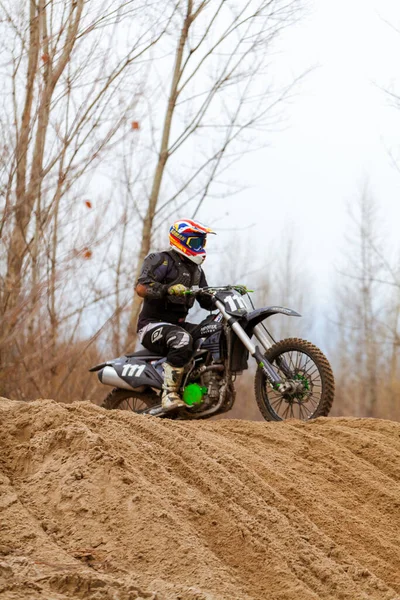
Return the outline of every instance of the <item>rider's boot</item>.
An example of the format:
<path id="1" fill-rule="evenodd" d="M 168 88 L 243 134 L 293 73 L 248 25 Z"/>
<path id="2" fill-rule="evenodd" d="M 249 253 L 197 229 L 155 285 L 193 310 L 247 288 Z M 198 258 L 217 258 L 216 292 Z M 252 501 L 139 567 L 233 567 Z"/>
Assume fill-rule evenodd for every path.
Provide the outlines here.
<path id="1" fill-rule="evenodd" d="M 179 391 L 184 373 L 184 368 L 176 367 L 166 362 L 163 364 L 164 376 L 164 380 L 162 396 L 162 408 L 167 411 L 186 406 L 185 402 L 179 396 Z"/>

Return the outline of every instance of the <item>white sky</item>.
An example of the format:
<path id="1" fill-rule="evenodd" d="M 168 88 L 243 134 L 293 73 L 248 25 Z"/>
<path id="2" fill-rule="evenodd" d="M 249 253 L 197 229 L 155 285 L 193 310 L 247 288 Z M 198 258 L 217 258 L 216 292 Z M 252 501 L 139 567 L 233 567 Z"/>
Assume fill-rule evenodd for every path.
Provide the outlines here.
<path id="1" fill-rule="evenodd" d="M 321 302 L 329 302 L 332 278 L 343 244 L 343 234 L 348 225 L 346 204 L 356 202 L 366 181 L 375 198 L 379 201 L 386 224 L 388 237 L 397 242 L 400 219 L 400 175 L 391 164 L 388 154 L 389 148 L 400 156 L 400 112 L 391 107 L 387 97 L 378 86 L 389 88 L 396 84 L 400 95 L 400 33 L 395 32 L 383 19 L 400 28 L 400 2 L 396 0 L 305 0 L 308 15 L 297 25 L 287 30 L 282 38 L 281 53 L 276 62 L 276 71 L 289 79 L 314 65 L 319 65 L 301 84 L 296 95 L 285 108 L 287 122 L 284 130 L 268 136 L 269 147 L 255 155 L 245 156 L 235 167 L 235 177 L 253 186 L 230 200 L 222 200 L 220 205 L 206 203 L 197 217 L 215 227 L 231 228 L 255 223 L 254 227 L 237 234 L 247 238 L 249 247 L 256 250 L 256 267 L 262 266 L 267 240 L 272 237 L 279 244 L 282 228 L 286 228 L 289 235 L 296 229 L 300 255 L 305 257 Z M 230 234 L 221 232 L 221 243 Z M 210 240 L 209 255 L 212 260 L 212 240 Z M 255 209 L 249 212 L 249 199 Z"/>

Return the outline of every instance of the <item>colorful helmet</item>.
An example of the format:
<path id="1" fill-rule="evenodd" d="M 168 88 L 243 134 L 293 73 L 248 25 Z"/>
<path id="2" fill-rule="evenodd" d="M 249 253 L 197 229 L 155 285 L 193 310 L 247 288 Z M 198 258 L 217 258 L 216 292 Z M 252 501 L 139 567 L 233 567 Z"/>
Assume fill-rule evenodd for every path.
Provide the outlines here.
<path id="1" fill-rule="evenodd" d="M 201 264 L 205 260 L 206 254 L 205 247 L 207 234 L 211 233 L 215 233 L 210 229 L 197 222 L 188 219 L 177 221 L 171 226 L 169 236 L 170 244 L 173 249 L 197 264 Z"/>

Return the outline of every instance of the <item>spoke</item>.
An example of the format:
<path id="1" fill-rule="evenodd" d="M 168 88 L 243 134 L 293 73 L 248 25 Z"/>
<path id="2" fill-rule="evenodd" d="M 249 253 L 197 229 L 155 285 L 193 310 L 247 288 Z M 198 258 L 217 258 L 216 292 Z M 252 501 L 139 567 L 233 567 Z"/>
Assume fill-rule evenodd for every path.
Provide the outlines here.
<path id="1" fill-rule="evenodd" d="M 289 355 L 290 359 L 289 357 L 290 362 L 293 366 L 293 370 L 295 370 L 295 368 L 292 358 L 292 352 L 290 352 Z"/>
<path id="2" fill-rule="evenodd" d="M 303 415 L 303 405 L 301 404 L 299 404 L 299 412 L 301 420 L 304 420 Z"/>
<path id="3" fill-rule="evenodd" d="M 301 360 L 299 366 L 299 370 L 303 372 L 306 370 L 308 362 L 310 361 L 310 357 L 309 357 L 303 353 L 301 353 Z"/>
<path id="4" fill-rule="evenodd" d="M 310 416 L 316 411 L 310 411 L 304 404 L 300 406 L 303 408 L 301 409 L 303 409 L 307 412 L 308 412 Z M 307 418 L 309 418 L 308 416 Z"/>
<path id="5" fill-rule="evenodd" d="M 277 414 L 281 414 L 280 413 L 282 409 L 282 401 L 280 402 L 277 403 L 279 404 L 274 403 L 276 404 L 271 405 L 274 410 Z"/>
<path id="6" fill-rule="evenodd" d="M 278 401 L 276 400 L 282 401 L 283 399 L 282 395 L 274 391 L 272 391 L 271 397 L 272 395 L 272 399 L 271 401 Z"/>
<path id="7" fill-rule="evenodd" d="M 278 411 L 284 400 L 282 397 L 279 397 L 269 403 L 273 406 L 277 404 L 275 403 L 279 403 Z"/>
<path id="8" fill-rule="evenodd" d="M 270 400 L 270 404 L 278 404 L 276 403 L 282 404 L 282 403 L 284 400 L 283 396 L 280 394 L 275 393 L 277 392 L 273 392 L 273 393 Z"/>
<path id="9" fill-rule="evenodd" d="M 303 371 L 305 372 L 303 373 L 311 378 L 316 372 L 319 376 L 319 370 L 317 366 L 313 362 L 314 367 L 313 371 L 309 372 L 310 371 Z"/>
<path id="10" fill-rule="evenodd" d="M 121 402 L 118 408 L 121 410 L 130 411 L 135 413 L 142 412 L 145 408 L 146 410 L 147 406 L 146 403 L 141 400 L 140 398 L 134 397 L 128 397 L 121 401 Z"/>
<path id="11" fill-rule="evenodd" d="M 318 406 L 319 402 L 319 400 L 313 400 L 313 396 L 309 396 L 311 397 L 307 398 L 307 404 L 308 402 L 312 403 L 315 402 L 316 407 Z M 304 404 L 306 404 L 305 402 Z"/>

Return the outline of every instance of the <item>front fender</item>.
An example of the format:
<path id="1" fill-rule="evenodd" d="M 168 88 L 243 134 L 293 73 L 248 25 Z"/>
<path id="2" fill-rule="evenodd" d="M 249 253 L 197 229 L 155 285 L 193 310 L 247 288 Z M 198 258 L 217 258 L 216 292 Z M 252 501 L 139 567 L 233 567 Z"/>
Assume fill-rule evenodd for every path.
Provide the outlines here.
<path id="1" fill-rule="evenodd" d="M 287 316 L 301 317 L 301 315 L 292 309 L 284 307 L 276 306 L 272 306 L 255 310 L 247 314 L 246 318 L 246 322 L 243 327 L 250 338 L 253 333 L 254 327 L 261 322 L 267 318 L 273 315 L 278 314 L 283 314 Z"/>

